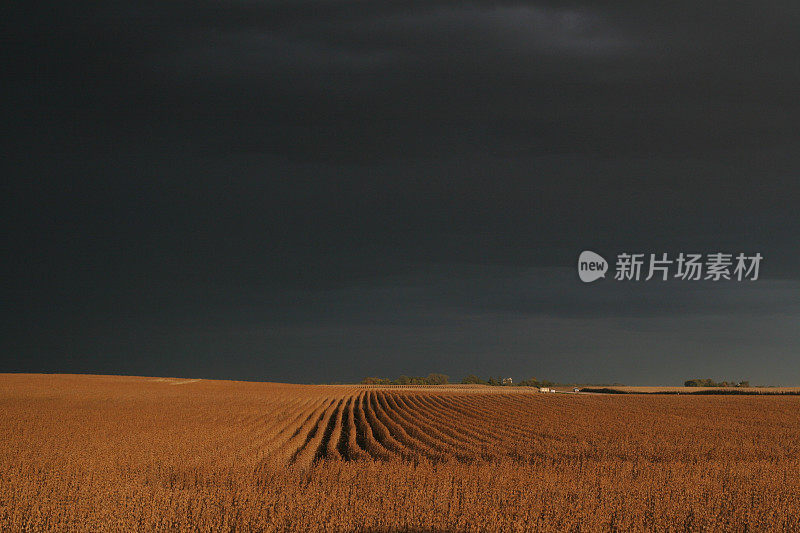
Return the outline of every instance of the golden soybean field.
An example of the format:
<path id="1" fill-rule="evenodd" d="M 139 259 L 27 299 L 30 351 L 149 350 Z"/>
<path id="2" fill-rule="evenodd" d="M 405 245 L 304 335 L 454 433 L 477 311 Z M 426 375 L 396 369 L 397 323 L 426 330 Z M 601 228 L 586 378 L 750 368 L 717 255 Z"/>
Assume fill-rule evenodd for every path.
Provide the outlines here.
<path id="1" fill-rule="evenodd" d="M 404 387 L 307 385 L 108 376 L 0 374 L 0 531 L 318 531 L 759 531 L 800 530 L 800 396 L 652 396 L 537 393 L 524 388 L 469 386 Z"/>

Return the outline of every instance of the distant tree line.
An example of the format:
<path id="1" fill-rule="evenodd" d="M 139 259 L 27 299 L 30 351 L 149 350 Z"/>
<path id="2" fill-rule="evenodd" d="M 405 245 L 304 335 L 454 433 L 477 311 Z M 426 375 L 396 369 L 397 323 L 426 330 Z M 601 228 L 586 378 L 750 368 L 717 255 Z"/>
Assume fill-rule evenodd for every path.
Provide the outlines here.
<path id="1" fill-rule="evenodd" d="M 431 373 L 426 377 L 401 375 L 396 379 L 392 380 L 392 379 L 376 377 L 366 377 L 361 382 L 362 384 L 385 385 L 444 385 L 449 383 L 449 376 L 438 373 Z"/>
<path id="2" fill-rule="evenodd" d="M 361 384 L 382 385 L 444 385 L 449 383 L 449 376 L 439 373 L 430 373 L 427 377 L 402 375 L 395 379 L 379 377 L 366 377 L 362 379 Z M 530 378 L 517 383 L 504 383 L 503 377 L 491 377 L 484 379 L 475 375 L 468 375 L 461 380 L 461 384 L 478 384 L 492 386 L 523 386 L 540 388 L 553 386 L 557 384 L 547 380 L 539 380 L 535 378 Z"/>
<path id="3" fill-rule="evenodd" d="M 702 379 L 696 378 L 684 382 L 684 387 L 750 387 L 750 382 L 745 380 L 737 382 L 733 381 L 730 382 L 726 381 L 716 382 L 711 379 Z"/>
<path id="4" fill-rule="evenodd" d="M 549 387 L 555 385 L 555 383 L 547 380 L 540 381 L 535 378 L 530 378 L 517 383 L 504 383 L 503 377 L 490 377 L 486 380 L 475 375 L 469 375 L 461 380 L 461 384 L 479 384 L 493 386 L 524 386 L 540 388 L 541 387 Z"/>

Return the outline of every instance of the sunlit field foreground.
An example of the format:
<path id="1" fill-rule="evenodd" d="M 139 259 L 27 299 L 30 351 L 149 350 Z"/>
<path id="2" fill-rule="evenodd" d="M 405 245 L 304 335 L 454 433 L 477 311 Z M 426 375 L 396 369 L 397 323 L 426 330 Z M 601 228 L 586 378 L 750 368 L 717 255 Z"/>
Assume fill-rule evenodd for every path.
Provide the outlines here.
<path id="1" fill-rule="evenodd" d="M 266 531 L 457 531 L 748 530 L 800 530 L 800 396 L 673 396 L 546 394 L 515 388 L 462 387 L 392 388 L 349 386 L 312 386 L 260 383 L 96 376 L 0 375 L 0 530 L 131 531 L 135 530 Z"/>

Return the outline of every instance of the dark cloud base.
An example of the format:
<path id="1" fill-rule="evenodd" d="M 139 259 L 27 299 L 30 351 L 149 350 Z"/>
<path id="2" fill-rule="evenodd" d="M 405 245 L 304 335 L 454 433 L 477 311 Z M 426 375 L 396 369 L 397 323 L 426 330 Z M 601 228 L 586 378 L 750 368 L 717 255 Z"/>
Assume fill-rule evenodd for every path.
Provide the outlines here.
<path id="1" fill-rule="evenodd" d="M 6 168 L 0 189 L 4 224 L 0 371 L 92 372 L 312 381 L 353 380 L 365 374 L 502 372 L 562 379 L 662 383 L 699 375 L 791 384 L 797 372 L 798 188 L 798 8 L 790 3 L 718 6 L 694 1 L 657 8 L 636 3 L 264 2 L 15 4 L 5 16 Z M 746 286 L 584 286 L 571 274 L 576 256 L 581 251 L 759 251 L 765 258 L 762 280 Z"/>

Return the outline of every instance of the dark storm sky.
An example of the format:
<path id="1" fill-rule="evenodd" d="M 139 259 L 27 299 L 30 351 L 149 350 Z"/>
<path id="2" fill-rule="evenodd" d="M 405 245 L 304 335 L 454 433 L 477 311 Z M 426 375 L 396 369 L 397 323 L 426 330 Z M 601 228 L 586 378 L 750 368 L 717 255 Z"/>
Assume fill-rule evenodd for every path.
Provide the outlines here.
<path id="1" fill-rule="evenodd" d="M 0 371 L 103 373 L 318 382 L 443 371 L 457 379 L 468 373 L 600 382 L 675 383 L 697 376 L 800 385 L 800 211 L 800 8 L 796 2 L 672 2 L 657 8 L 639 2 L 250 1 L 17 3 L 4 9 L 3 68 L 2 292 Z M 612 261 L 618 252 L 759 252 L 765 257 L 758 282 L 579 282 L 574 268 L 579 251 L 598 250 Z"/>

